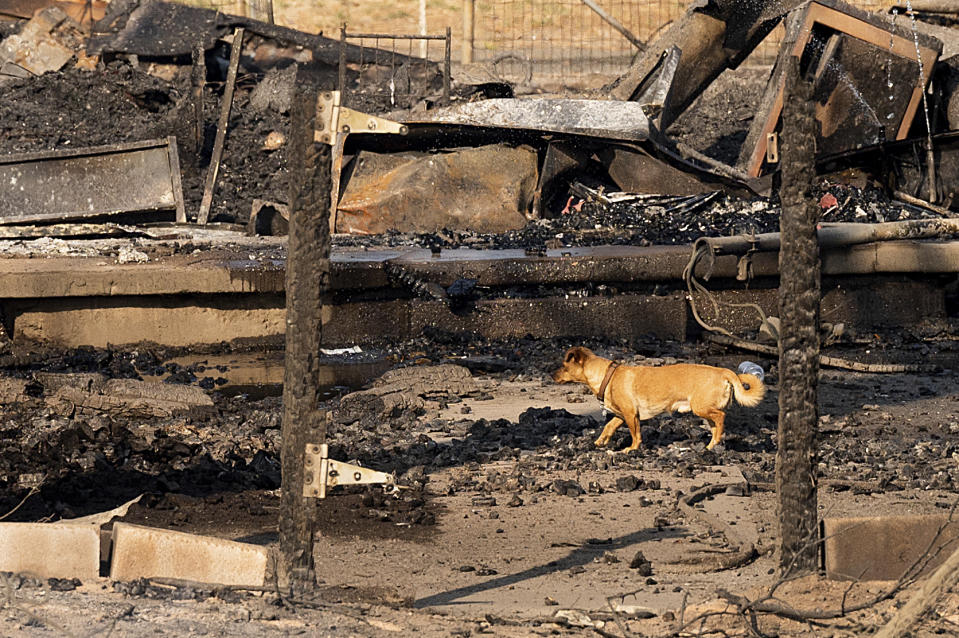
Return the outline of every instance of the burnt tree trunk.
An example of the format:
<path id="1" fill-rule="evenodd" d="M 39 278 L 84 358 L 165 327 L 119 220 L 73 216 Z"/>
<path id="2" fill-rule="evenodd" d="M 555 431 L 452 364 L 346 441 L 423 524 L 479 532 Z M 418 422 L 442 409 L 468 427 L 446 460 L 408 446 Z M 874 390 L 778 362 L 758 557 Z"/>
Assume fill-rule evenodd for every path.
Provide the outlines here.
<path id="1" fill-rule="evenodd" d="M 329 285 L 329 263 L 330 245 L 329 222 L 331 188 L 330 146 L 314 143 L 317 87 L 298 70 L 292 112 L 291 132 L 290 217 L 286 279 L 286 339 L 281 459 L 282 467 L 282 489 L 279 524 L 279 543 L 282 556 L 277 567 L 278 584 L 284 588 L 310 583 L 313 577 L 312 545 L 314 500 L 303 497 L 304 453 L 306 443 L 322 443 L 326 437 L 327 414 L 320 410 L 318 357 L 322 331 L 321 310 Z"/>
<path id="2" fill-rule="evenodd" d="M 797 58 L 792 57 L 786 74 L 787 84 L 783 113 L 781 161 L 782 181 L 780 196 L 782 205 L 781 228 L 781 248 L 779 253 L 781 330 L 779 360 L 780 375 L 778 446 L 776 465 L 776 480 L 780 529 L 780 568 L 783 575 L 812 571 L 817 567 L 818 544 L 816 475 L 816 437 L 818 421 L 817 391 L 819 350 L 820 266 L 816 227 L 819 211 L 816 199 L 811 192 L 815 177 L 815 143 L 816 125 L 811 84 L 801 77 Z"/>

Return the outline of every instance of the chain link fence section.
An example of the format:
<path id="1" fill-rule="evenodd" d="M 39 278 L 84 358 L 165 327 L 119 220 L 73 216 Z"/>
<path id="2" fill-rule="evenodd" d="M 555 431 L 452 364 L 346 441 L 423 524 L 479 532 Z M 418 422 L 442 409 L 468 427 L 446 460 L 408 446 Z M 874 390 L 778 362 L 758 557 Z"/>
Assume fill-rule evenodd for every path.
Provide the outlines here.
<path id="1" fill-rule="evenodd" d="M 582 83 L 591 85 L 617 77 L 628 67 L 638 50 L 628 39 L 582 0 L 465 0 L 464 5 L 472 3 L 475 19 L 472 51 L 473 62 L 483 64 L 496 76 L 504 80 L 522 84 L 562 81 L 568 84 Z M 595 4 L 643 43 L 650 42 L 683 15 L 690 3 L 684 0 L 595 0 Z M 759 46 L 747 63 L 770 64 L 775 60 L 783 34 L 781 24 Z M 853 0 L 851 4 L 867 11 L 875 11 L 889 6 L 889 0 Z"/>

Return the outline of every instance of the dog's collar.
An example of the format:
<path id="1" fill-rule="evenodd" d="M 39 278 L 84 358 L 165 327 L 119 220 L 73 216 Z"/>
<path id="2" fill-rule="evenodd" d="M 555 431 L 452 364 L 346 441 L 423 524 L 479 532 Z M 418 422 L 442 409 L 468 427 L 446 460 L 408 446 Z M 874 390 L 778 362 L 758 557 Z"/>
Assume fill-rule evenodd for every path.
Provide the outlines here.
<path id="1" fill-rule="evenodd" d="M 616 368 L 620 365 L 618 362 L 611 362 L 607 369 L 606 373 L 597 393 L 597 397 L 603 402 L 606 389 Z"/>

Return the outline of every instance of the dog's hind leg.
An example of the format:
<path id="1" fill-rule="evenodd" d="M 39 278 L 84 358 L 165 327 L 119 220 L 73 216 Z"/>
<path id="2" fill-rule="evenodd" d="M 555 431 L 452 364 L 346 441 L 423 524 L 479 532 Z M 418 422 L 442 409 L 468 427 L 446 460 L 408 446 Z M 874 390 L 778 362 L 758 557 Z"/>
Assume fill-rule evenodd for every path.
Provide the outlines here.
<path id="1" fill-rule="evenodd" d="M 724 421 L 725 415 L 723 411 L 716 409 L 710 409 L 701 411 L 693 411 L 697 415 L 708 420 L 712 423 L 712 437 L 706 448 L 710 450 L 721 441 L 724 431 Z"/>
<path id="2" fill-rule="evenodd" d="M 631 445 L 623 450 L 625 452 L 637 450 L 642 444 L 642 440 L 640 428 L 641 421 L 637 415 L 633 414 L 625 417 L 625 420 L 629 428 L 632 439 Z"/>
<path id="3" fill-rule="evenodd" d="M 606 425 L 599 437 L 595 440 L 594 444 L 597 446 L 605 446 L 609 441 L 615 432 L 624 422 L 620 417 L 614 416 Z"/>

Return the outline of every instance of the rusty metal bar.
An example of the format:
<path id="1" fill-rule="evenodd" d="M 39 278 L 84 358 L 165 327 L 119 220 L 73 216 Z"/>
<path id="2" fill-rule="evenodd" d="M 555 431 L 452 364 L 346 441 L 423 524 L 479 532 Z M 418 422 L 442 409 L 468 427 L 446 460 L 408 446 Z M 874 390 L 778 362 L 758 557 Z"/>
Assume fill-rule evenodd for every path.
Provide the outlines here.
<path id="1" fill-rule="evenodd" d="M 237 73 L 244 34 L 244 28 L 237 28 L 234 32 L 230 60 L 223 99 L 211 161 L 208 169 L 204 191 L 197 219 L 197 223 L 202 225 L 208 222 L 215 185 L 219 170 L 233 98 Z"/>

